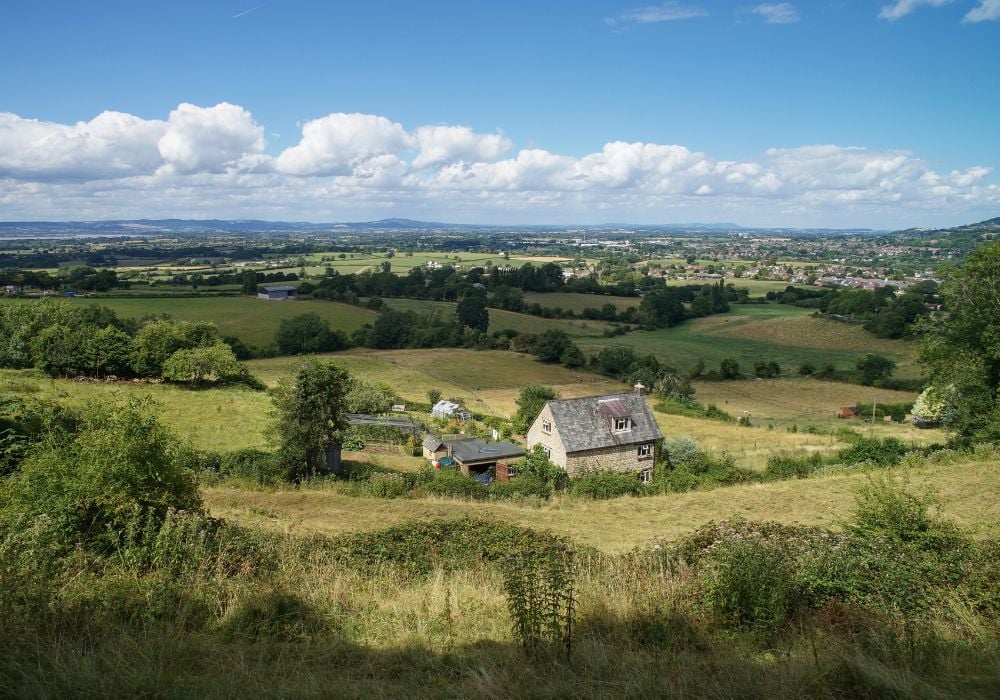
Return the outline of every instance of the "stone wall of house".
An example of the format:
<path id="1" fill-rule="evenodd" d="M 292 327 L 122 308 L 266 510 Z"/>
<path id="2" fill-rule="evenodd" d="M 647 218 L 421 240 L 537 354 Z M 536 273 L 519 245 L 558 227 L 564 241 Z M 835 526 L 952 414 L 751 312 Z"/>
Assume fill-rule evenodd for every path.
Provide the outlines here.
<path id="1" fill-rule="evenodd" d="M 567 470 L 567 457 L 564 446 L 550 408 L 546 404 L 531 426 L 526 437 L 529 452 L 536 444 L 541 444 L 550 451 L 549 459 L 554 463 L 562 468 Z M 552 424 L 550 433 L 543 432 L 542 427 L 544 420 L 548 420 Z"/>
<path id="2" fill-rule="evenodd" d="M 614 471 L 628 473 L 636 473 L 653 467 L 655 460 L 655 448 L 651 457 L 638 458 L 638 444 L 629 444 L 571 453 L 567 455 L 566 470 L 571 478 L 593 471 Z"/>

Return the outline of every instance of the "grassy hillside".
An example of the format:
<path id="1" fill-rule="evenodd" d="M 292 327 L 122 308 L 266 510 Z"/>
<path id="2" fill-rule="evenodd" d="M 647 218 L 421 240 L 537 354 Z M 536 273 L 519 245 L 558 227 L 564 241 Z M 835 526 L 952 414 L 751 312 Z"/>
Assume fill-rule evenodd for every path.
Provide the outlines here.
<path id="1" fill-rule="evenodd" d="M 216 322 L 222 335 L 233 335 L 248 343 L 263 345 L 270 344 L 281 320 L 303 313 L 316 313 L 329 322 L 332 328 L 349 333 L 365 324 L 374 322 L 376 314 L 369 310 L 354 306 L 335 302 L 300 300 L 276 302 L 247 297 L 195 298 L 138 298 L 134 299 L 108 298 L 78 299 L 75 303 L 92 303 L 110 307 L 123 317 L 137 318 L 149 314 L 168 314 L 177 320 L 204 320 Z"/>
<path id="2" fill-rule="evenodd" d="M 403 398 L 409 401 L 426 402 L 426 391 L 437 388 L 447 397 L 461 398 L 474 410 L 505 416 L 511 415 L 516 410 L 514 399 L 522 386 L 529 383 L 540 383 L 552 386 L 565 397 L 616 392 L 626 389 L 623 384 L 586 373 L 578 373 L 558 365 L 542 364 L 529 355 L 502 351 L 479 351 L 459 349 L 407 350 L 377 351 L 356 349 L 346 352 L 321 356 L 339 362 L 355 375 L 368 381 L 388 383 Z M 290 373 L 298 360 L 294 358 L 274 358 L 248 362 L 252 372 L 269 384 Z"/>
<path id="3" fill-rule="evenodd" d="M 641 498 L 630 497 L 601 501 L 560 497 L 543 506 L 441 499 L 389 500 L 356 498 L 321 489 L 290 489 L 252 492 L 229 488 L 206 488 L 205 499 L 213 515 L 285 530 L 331 534 L 371 530 L 413 520 L 464 515 L 484 516 L 523 526 L 549 529 L 579 543 L 612 553 L 623 552 L 656 538 L 674 539 L 705 522 L 735 516 L 793 524 L 835 526 L 854 504 L 854 489 L 868 478 L 866 474 L 855 473 Z M 935 488 L 947 504 L 944 514 L 983 537 L 1000 535 L 1000 501 L 996 497 L 996 461 L 969 464 L 933 465 L 894 471 L 905 476 L 912 486 Z"/>
<path id="4" fill-rule="evenodd" d="M 632 306 L 638 308 L 641 303 L 641 297 L 628 297 L 560 292 L 541 293 L 537 292 L 528 292 L 524 294 L 524 298 L 527 303 L 537 303 L 544 307 L 554 308 L 558 307 L 564 310 L 571 310 L 578 314 L 588 307 L 599 308 L 606 304 L 612 304 L 620 311 Z"/>
<path id="5" fill-rule="evenodd" d="M 641 331 L 614 338 L 583 338 L 578 342 L 581 346 L 595 350 L 612 345 L 628 346 L 643 354 L 651 353 L 684 371 L 702 358 L 709 368 L 717 368 L 722 359 L 729 357 L 736 358 L 744 372 L 749 373 L 755 360 L 777 361 L 785 373 L 795 372 L 801 363 L 808 361 L 818 367 L 832 361 L 838 369 L 853 368 L 855 359 L 866 352 L 880 352 L 898 361 L 898 376 L 917 376 L 913 343 L 905 341 L 879 340 L 858 326 L 815 317 L 807 310 L 785 305 L 769 304 L 736 306 L 728 313 L 693 320 L 672 328 L 653 331 Z"/>
<path id="6" fill-rule="evenodd" d="M 522 333 L 541 333 L 550 329 L 560 329 L 573 336 L 597 336 L 602 334 L 604 330 L 611 327 L 608 323 L 600 321 L 547 319 L 526 314 L 490 308 L 489 312 L 490 322 L 488 331 L 493 332 L 508 329 L 512 329 Z M 454 315 L 457 304 L 450 302 L 393 298 L 385 300 L 392 308 L 420 312 L 434 310 L 443 315 Z"/>

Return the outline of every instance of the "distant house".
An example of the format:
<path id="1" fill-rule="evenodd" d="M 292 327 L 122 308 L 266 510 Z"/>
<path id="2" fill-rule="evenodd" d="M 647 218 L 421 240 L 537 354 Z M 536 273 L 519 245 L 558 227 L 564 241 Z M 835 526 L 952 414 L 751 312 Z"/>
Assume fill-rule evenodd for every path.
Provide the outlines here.
<path id="1" fill-rule="evenodd" d="M 841 407 L 837 412 L 837 417 L 841 419 L 851 419 L 857 416 L 857 407 Z"/>
<path id="2" fill-rule="evenodd" d="M 454 466 L 467 476 L 485 477 L 491 472 L 498 478 L 505 481 L 512 472 L 509 464 L 525 455 L 525 450 L 511 442 L 486 442 L 477 438 L 466 438 L 451 440 L 442 440 L 432 435 L 426 435 L 422 443 L 422 449 L 424 457 L 439 466 Z"/>
<path id="3" fill-rule="evenodd" d="M 640 386 L 636 392 L 548 401 L 528 431 L 528 449 L 540 444 L 548 457 L 572 478 L 590 471 L 607 470 L 635 474 L 644 482 L 651 480 L 656 449 L 663 436 L 647 403 Z"/>
<path id="4" fill-rule="evenodd" d="M 5 296 L 6 295 L 14 295 L 18 294 L 20 290 L 18 286 L 14 285 L 4 285 L 2 289 Z"/>
<path id="5" fill-rule="evenodd" d="M 281 300 L 296 299 L 298 294 L 297 288 L 289 285 L 283 285 L 281 286 L 266 286 L 259 290 L 257 295 L 259 299 L 272 300 Z"/>
<path id="6" fill-rule="evenodd" d="M 458 403 L 442 399 L 437 402 L 432 408 L 431 415 L 436 418 L 456 418 L 460 420 L 469 420 L 472 416 Z"/>

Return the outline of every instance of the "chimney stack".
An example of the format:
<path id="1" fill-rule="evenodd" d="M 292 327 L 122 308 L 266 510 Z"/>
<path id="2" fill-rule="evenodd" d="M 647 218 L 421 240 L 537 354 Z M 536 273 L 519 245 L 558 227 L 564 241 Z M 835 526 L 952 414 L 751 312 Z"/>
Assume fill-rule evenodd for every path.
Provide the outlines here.
<path id="1" fill-rule="evenodd" d="M 646 388 L 641 382 L 637 382 L 634 386 L 634 390 L 636 394 L 641 396 L 646 394 Z"/>

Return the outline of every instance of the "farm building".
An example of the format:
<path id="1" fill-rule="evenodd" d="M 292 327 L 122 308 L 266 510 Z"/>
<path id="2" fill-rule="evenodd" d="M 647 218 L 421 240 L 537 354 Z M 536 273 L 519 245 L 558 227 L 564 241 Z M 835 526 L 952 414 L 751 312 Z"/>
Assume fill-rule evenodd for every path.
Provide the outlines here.
<path id="1" fill-rule="evenodd" d="M 504 481 L 508 477 L 510 463 L 524 456 L 526 450 L 510 442 L 495 442 L 489 443 L 477 438 L 465 438 L 453 440 L 442 440 L 432 435 L 426 435 L 422 443 L 423 456 L 439 466 L 454 466 L 467 476 L 480 476 L 492 471 Z"/>
<path id="2" fill-rule="evenodd" d="M 288 285 L 283 285 L 279 286 L 265 286 L 257 295 L 259 299 L 272 300 L 285 300 L 297 298 L 298 293 L 296 287 Z"/>
<path id="3" fill-rule="evenodd" d="M 635 474 L 645 482 L 651 480 L 656 448 L 663 436 L 640 389 L 635 392 L 548 401 L 528 431 L 528 448 L 541 445 L 549 458 L 573 477 L 590 471 L 607 470 Z"/>
<path id="4" fill-rule="evenodd" d="M 841 407 L 837 412 L 837 417 L 843 419 L 849 419 L 853 418 L 857 416 L 857 407 Z"/>
<path id="5" fill-rule="evenodd" d="M 431 415 L 436 418 L 457 418 L 460 420 L 468 420 L 472 417 L 459 403 L 442 399 L 437 402 L 432 408 Z"/>

